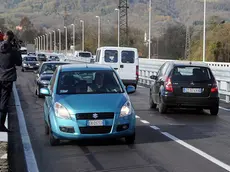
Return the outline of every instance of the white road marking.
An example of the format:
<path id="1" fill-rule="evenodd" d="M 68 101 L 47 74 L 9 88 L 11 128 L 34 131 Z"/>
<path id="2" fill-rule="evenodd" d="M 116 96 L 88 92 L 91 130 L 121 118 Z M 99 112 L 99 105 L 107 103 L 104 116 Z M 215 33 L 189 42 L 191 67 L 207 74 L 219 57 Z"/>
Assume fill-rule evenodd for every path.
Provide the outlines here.
<path id="1" fill-rule="evenodd" d="M 185 142 L 166 132 L 160 132 L 164 135 L 174 141 L 181 145 L 198 154 L 208 160 L 219 166 L 224 169 L 230 172 L 230 166 L 213 157 L 206 153 L 201 150 L 200 150 L 193 146 L 188 144 L 188 143 Z"/>
<path id="2" fill-rule="evenodd" d="M 14 96 L 16 109 L 19 123 L 19 128 L 22 140 L 22 141 L 24 152 L 26 162 L 27 170 L 29 172 L 39 172 L 37 164 L 33 150 L 30 139 L 27 129 L 25 120 L 23 111 L 22 110 L 20 101 L 16 87 L 15 82 L 13 85 L 13 94 Z"/>
<path id="3" fill-rule="evenodd" d="M 1 156 L 0 160 L 1 159 L 7 159 L 7 154 L 3 154 L 5 155 Z"/>
<path id="4" fill-rule="evenodd" d="M 150 127 L 155 130 L 159 130 L 161 129 L 156 126 L 150 126 Z"/>
<path id="5" fill-rule="evenodd" d="M 146 87 L 138 85 L 137 87 L 140 88 L 146 88 Z"/>
<path id="6" fill-rule="evenodd" d="M 137 117 L 139 120 L 140 117 L 136 115 L 136 119 Z"/>
<path id="7" fill-rule="evenodd" d="M 149 124 L 149 122 L 145 120 L 140 120 L 142 123 Z"/>
<path id="8" fill-rule="evenodd" d="M 219 108 L 226 111 L 230 111 L 230 109 L 229 109 L 219 106 Z"/>

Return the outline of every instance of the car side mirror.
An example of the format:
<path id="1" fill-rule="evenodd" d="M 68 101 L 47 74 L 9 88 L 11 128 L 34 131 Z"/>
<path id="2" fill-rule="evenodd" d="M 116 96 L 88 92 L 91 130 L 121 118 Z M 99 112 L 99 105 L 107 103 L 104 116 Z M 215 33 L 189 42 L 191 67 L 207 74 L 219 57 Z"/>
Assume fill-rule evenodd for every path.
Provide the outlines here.
<path id="1" fill-rule="evenodd" d="M 136 90 L 134 86 L 130 85 L 129 84 L 126 88 L 128 94 L 131 94 L 135 92 Z"/>
<path id="2" fill-rule="evenodd" d="M 50 96 L 51 94 L 50 95 L 50 90 L 47 88 L 41 88 L 40 90 L 40 94 L 44 95 L 45 96 Z"/>

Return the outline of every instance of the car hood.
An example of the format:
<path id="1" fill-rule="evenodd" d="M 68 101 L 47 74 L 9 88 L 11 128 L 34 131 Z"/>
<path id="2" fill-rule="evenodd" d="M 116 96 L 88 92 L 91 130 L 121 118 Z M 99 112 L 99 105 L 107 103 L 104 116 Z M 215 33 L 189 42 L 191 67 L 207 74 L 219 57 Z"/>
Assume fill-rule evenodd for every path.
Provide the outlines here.
<path id="1" fill-rule="evenodd" d="M 55 99 L 56 101 L 60 103 L 68 109 L 71 114 L 82 113 L 88 113 L 93 112 L 91 113 L 100 112 L 115 112 L 119 113 L 121 108 L 126 102 L 129 99 L 127 95 L 123 93 L 119 94 L 91 94 L 65 95 L 57 95 Z"/>

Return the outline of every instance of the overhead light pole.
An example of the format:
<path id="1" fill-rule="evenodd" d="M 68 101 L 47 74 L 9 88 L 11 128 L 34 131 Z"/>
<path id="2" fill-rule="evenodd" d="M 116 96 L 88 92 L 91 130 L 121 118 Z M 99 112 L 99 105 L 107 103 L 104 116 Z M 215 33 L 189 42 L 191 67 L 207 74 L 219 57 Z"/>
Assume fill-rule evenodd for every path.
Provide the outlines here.
<path id="1" fill-rule="evenodd" d="M 61 31 L 62 30 L 58 29 L 59 33 L 59 54 L 61 51 Z"/>
<path id="2" fill-rule="evenodd" d="M 65 38 L 66 50 L 66 55 L 68 50 L 67 37 L 67 28 L 68 27 L 64 26 L 65 31 L 66 29 L 65 34 Z"/>
<path id="3" fill-rule="evenodd" d="M 84 51 L 84 50 L 85 39 L 84 41 L 85 37 L 84 33 L 85 35 L 84 30 L 84 22 L 85 21 L 81 20 L 80 21 L 82 25 L 82 51 Z"/>
<path id="4" fill-rule="evenodd" d="M 207 3 L 206 0 L 204 0 L 204 14 L 203 29 L 203 62 L 207 61 L 206 60 L 206 7 Z"/>
<path id="5" fill-rule="evenodd" d="M 151 23 L 152 17 L 151 19 L 152 13 L 152 0 L 149 0 L 149 38 L 148 41 L 149 45 L 148 49 L 149 47 L 148 54 L 150 60 L 151 58 Z"/>
<path id="6" fill-rule="evenodd" d="M 53 30 L 54 36 L 54 52 L 56 52 L 56 32 L 57 31 Z"/>
<path id="7" fill-rule="evenodd" d="M 100 16 L 96 16 L 96 17 L 98 20 L 98 49 L 100 46 L 100 41 L 101 37 L 100 39 L 101 31 L 101 25 L 100 27 L 101 23 Z"/>
<path id="8" fill-rule="evenodd" d="M 118 21 L 117 25 L 118 29 L 118 39 L 117 37 L 118 41 L 118 48 L 120 45 L 120 9 L 116 8 L 115 11 L 117 11 L 117 13 L 118 17 L 117 15 Z"/>
<path id="9" fill-rule="evenodd" d="M 73 50 L 75 53 L 75 24 L 71 24 L 73 27 L 73 48 L 74 46 Z"/>

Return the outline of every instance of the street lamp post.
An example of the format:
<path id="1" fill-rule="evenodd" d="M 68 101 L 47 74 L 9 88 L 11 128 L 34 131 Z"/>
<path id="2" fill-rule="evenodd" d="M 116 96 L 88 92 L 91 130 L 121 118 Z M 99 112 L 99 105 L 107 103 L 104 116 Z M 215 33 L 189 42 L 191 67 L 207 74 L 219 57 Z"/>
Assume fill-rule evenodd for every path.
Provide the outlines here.
<path id="1" fill-rule="evenodd" d="M 84 44 L 85 39 L 84 41 L 85 37 L 84 39 L 85 35 L 84 34 L 84 22 L 85 21 L 81 20 L 80 21 L 82 25 L 82 51 L 84 51 L 84 46 L 85 42 Z"/>
<path id="2" fill-rule="evenodd" d="M 117 11 L 118 15 L 118 25 L 117 23 L 118 27 L 118 48 L 120 45 L 120 9 L 116 8 L 115 10 Z"/>
<path id="3" fill-rule="evenodd" d="M 65 36 L 66 49 L 66 55 L 68 50 L 68 49 L 67 45 L 68 47 L 67 42 L 67 28 L 68 27 L 64 26 L 64 29 L 66 29 Z"/>
<path id="4" fill-rule="evenodd" d="M 50 50 L 52 53 L 52 32 L 49 32 L 50 36 Z"/>
<path id="5" fill-rule="evenodd" d="M 205 60 L 206 56 L 205 58 L 206 54 L 206 4 L 207 6 L 206 2 L 207 4 L 206 0 L 204 0 L 204 19 L 203 23 L 204 21 L 203 28 L 203 62 L 205 62 L 206 58 Z"/>
<path id="6" fill-rule="evenodd" d="M 100 17 L 98 16 L 95 17 L 98 19 L 98 49 L 100 46 L 100 37 L 101 31 L 101 27 L 100 24 L 101 26 L 100 22 L 101 24 Z"/>
<path id="7" fill-rule="evenodd" d="M 48 45 L 49 39 L 48 38 L 48 34 L 46 34 L 46 48 L 47 52 L 49 48 Z"/>
<path id="8" fill-rule="evenodd" d="M 152 0 L 149 0 L 149 40 L 148 38 L 149 48 L 148 46 L 149 50 L 148 52 L 149 58 L 150 60 L 151 56 L 151 22 L 152 8 Z"/>
<path id="9" fill-rule="evenodd" d="M 42 36 L 38 37 L 40 38 L 40 52 L 42 49 Z"/>
<path id="10" fill-rule="evenodd" d="M 61 51 L 61 31 L 62 30 L 58 29 L 59 33 L 59 54 Z"/>
<path id="11" fill-rule="evenodd" d="M 73 48 L 74 46 L 73 51 L 74 53 L 75 51 L 75 24 L 72 24 L 73 28 Z"/>
<path id="12" fill-rule="evenodd" d="M 40 51 L 40 36 L 38 36 L 38 51 Z"/>
<path id="13" fill-rule="evenodd" d="M 43 35 L 43 49 L 45 52 L 45 35 Z"/>
<path id="14" fill-rule="evenodd" d="M 54 35 L 54 52 L 56 52 L 56 31 L 53 31 Z"/>

